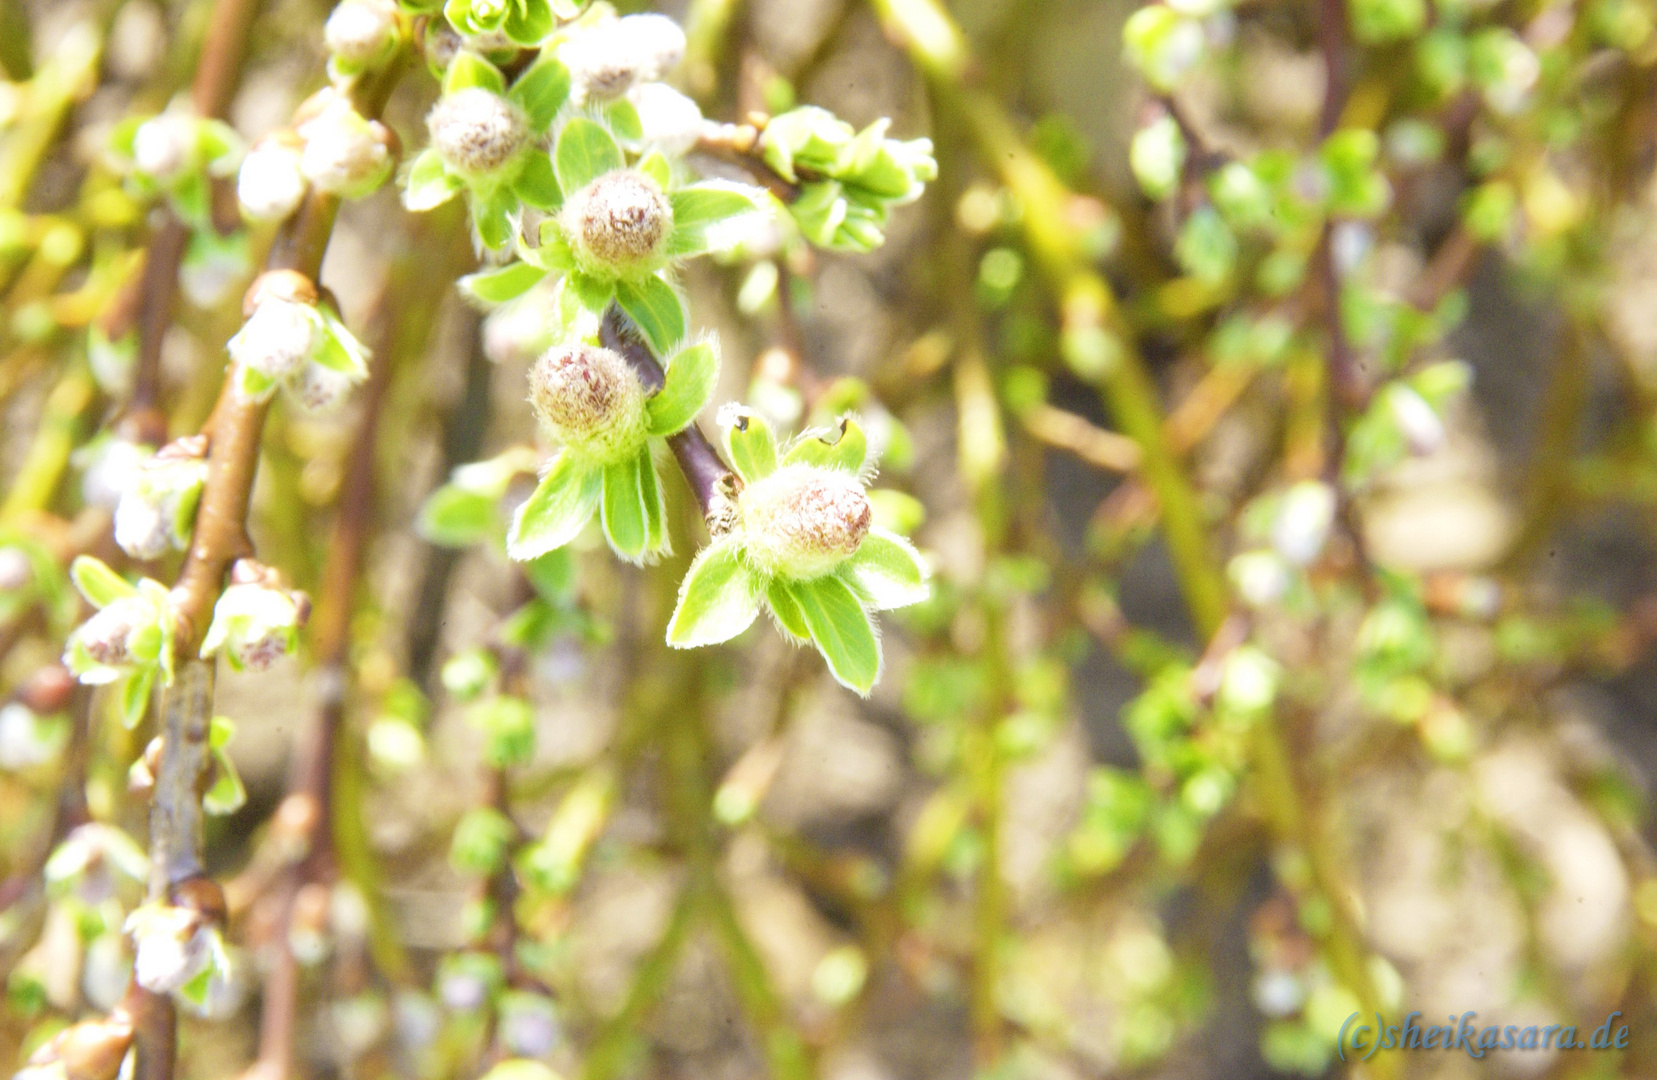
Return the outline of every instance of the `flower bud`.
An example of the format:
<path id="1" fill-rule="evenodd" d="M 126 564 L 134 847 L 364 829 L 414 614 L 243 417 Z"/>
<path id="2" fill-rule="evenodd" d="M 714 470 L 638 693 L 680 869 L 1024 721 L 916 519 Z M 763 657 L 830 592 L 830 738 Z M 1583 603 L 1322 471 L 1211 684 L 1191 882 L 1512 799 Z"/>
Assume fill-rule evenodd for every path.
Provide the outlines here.
<path id="1" fill-rule="evenodd" d="M 503 996 L 499 1006 L 498 1030 L 501 1041 L 509 1053 L 527 1058 L 539 1058 L 551 1052 L 561 1040 L 562 1031 L 553 1002 L 542 995 L 522 992 L 512 992 Z"/>
<path id="2" fill-rule="evenodd" d="M 208 967 L 211 961 L 214 928 L 202 914 L 191 909 L 153 901 L 138 908 L 128 917 L 125 928 L 132 938 L 135 952 L 134 973 L 137 984 L 156 994 L 170 994 L 181 989 Z"/>
<path id="3" fill-rule="evenodd" d="M 336 98 L 325 106 L 318 115 L 302 124 L 298 132 L 305 141 L 301 162 L 301 173 L 321 190 L 349 197 L 359 197 L 374 191 L 390 174 L 394 164 L 394 138 L 389 129 L 379 122 L 364 119 L 346 98 Z"/>
<path id="4" fill-rule="evenodd" d="M 677 156 L 688 152 L 697 142 L 704 126 L 704 118 L 696 102 L 668 85 L 657 82 L 649 82 L 635 88 L 629 96 L 639 117 L 643 144 L 660 148 L 664 153 Z"/>
<path id="5" fill-rule="evenodd" d="M 591 272 L 614 275 L 648 272 L 658 259 L 671 231 L 672 213 L 670 203 L 655 180 L 641 172 L 629 169 L 609 172 L 570 197 L 563 212 L 566 234 L 571 238 L 578 260 Z"/>
<path id="6" fill-rule="evenodd" d="M 351 374 L 311 361 L 288 383 L 289 389 L 304 408 L 316 412 L 325 412 L 337 407 L 347 398 L 357 381 Z"/>
<path id="7" fill-rule="evenodd" d="M 113 681 L 129 667 L 157 662 L 164 635 L 160 623 L 160 613 L 150 598 L 141 595 L 118 598 L 97 612 L 70 635 L 64 656 L 64 662 L 84 684 L 96 685 Z"/>
<path id="8" fill-rule="evenodd" d="M 232 569 L 232 582 L 215 605 L 213 619 L 199 653 L 204 660 L 222 647 L 233 670 L 264 670 L 293 648 L 299 627 L 308 615 L 309 602 L 303 595 L 279 587 L 274 580 L 275 575 L 252 560 L 242 559 Z"/>
<path id="9" fill-rule="evenodd" d="M 294 136 L 265 138 L 253 147 L 244 159 L 238 174 L 237 195 L 244 214 L 251 219 L 258 221 L 280 220 L 291 215 L 303 199 L 308 183 L 301 169 L 302 147 Z"/>
<path id="10" fill-rule="evenodd" d="M 121 497 L 114 516 L 114 533 L 117 544 L 135 559 L 155 559 L 171 549 L 187 548 L 193 528 L 196 506 L 207 477 L 208 466 L 203 456 L 205 442 L 198 437 L 170 444 L 141 466 L 132 484 Z"/>
<path id="11" fill-rule="evenodd" d="M 525 119 L 515 106 L 504 98 L 480 87 L 470 87 L 443 95 L 426 118 L 432 144 L 445 164 L 461 174 L 478 175 L 493 172 L 508 163 L 526 145 L 529 133 Z"/>
<path id="12" fill-rule="evenodd" d="M 197 137 L 195 121 L 181 112 L 168 111 L 143 122 L 134 133 L 132 147 L 133 163 L 139 171 L 159 181 L 166 181 L 179 175 L 189 166 L 195 156 Z"/>
<path id="13" fill-rule="evenodd" d="M 439 77 L 464 47 L 464 38 L 444 19 L 433 19 L 425 23 L 420 35 L 420 46 L 428 65 Z"/>
<path id="14" fill-rule="evenodd" d="M 586 456 L 605 462 L 623 459 L 638 449 L 645 437 L 645 391 L 623 357 L 609 349 L 580 343 L 553 347 L 538 359 L 530 370 L 530 403 L 556 440 Z"/>
<path id="15" fill-rule="evenodd" d="M 738 511 L 746 552 L 762 572 L 792 580 L 809 580 L 827 573 L 856 552 L 870 529 L 873 511 L 862 485 L 853 475 L 801 465 L 786 466 L 745 488 L 738 498 Z"/>
<path id="16" fill-rule="evenodd" d="M 324 41 L 329 52 L 349 72 L 376 66 L 389 56 L 397 41 L 398 23 L 395 5 L 387 0 L 344 0 L 334 8 L 324 26 Z"/>
<path id="17" fill-rule="evenodd" d="M 258 302 L 242 328 L 226 345 L 234 363 L 260 377 L 261 381 L 268 384 L 266 394 L 278 383 L 300 373 L 319 344 L 322 332 L 321 321 L 313 304 L 267 295 Z"/>
<path id="18" fill-rule="evenodd" d="M 624 95 L 637 84 L 656 80 L 682 60 L 686 45 L 684 31 L 670 18 L 655 13 L 628 16 L 596 25 L 571 38 L 559 52 L 559 57 L 571 73 L 572 98 L 578 102 L 614 100 Z"/>

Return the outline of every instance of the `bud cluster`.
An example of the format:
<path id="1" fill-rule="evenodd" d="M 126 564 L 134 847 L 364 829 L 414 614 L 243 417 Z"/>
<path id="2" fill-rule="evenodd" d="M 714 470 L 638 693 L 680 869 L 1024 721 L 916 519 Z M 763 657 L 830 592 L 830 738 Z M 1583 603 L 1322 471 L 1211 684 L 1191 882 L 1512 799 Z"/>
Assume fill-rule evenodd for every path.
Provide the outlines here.
<path id="1" fill-rule="evenodd" d="M 125 175 L 126 186 L 133 195 L 146 199 L 166 195 L 177 215 L 195 228 L 209 227 L 212 209 L 208 178 L 232 175 L 242 154 L 242 142 L 233 129 L 221 121 L 199 117 L 188 104 L 176 103 L 157 116 L 129 118 L 115 126 L 108 145 L 112 164 Z"/>
<path id="2" fill-rule="evenodd" d="M 304 144 L 300 162 L 300 173 L 319 190 L 350 198 L 361 197 L 371 193 L 391 175 L 397 158 L 397 140 L 391 129 L 378 121 L 366 119 L 358 113 L 348 97 L 325 90 L 320 108 L 299 122 L 295 129 Z"/>
<path id="3" fill-rule="evenodd" d="M 80 593 L 100 609 L 69 635 L 62 661 L 81 683 L 91 685 L 107 684 L 128 675 L 140 676 L 135 692 L 127 695 L 127 721 L 134 724 L 141 716 L 149 684 L 157 672 L 170 681 L 176 616 L 166 587 L 151 579 L 142 579 L 136 586 L 125 581 L 97 559 L 82 555 L 71 565 L 71 577 Z"/>
<path id="4" fill-rule="evenodd" d="M 173 549 L 182 550 L 187 547 L 192 533 L 197 503 L 207 478 L 206 439 L 199 435 L 176 440 L 164 447 L 140 467 L 118 503 L 114 517 L 115 542 L 129 555 L 140 560 L 155 559 Z"/>
<path id="5" fill-rule="evenodd" d="M 686 45 L 685 33 L 674 20 L 660 14 L 640 14 L 602 21 L 574 33 L 560 46 L 558 56 L 570 71 L 572 100 L 579 103 L 612 101 L 621 98 L 637 86 L 660 79 L 682 60 Z"/>
<path id="6" fill-rule="evenodd" d="M 241 559 L 232 567 L 230 583 L 215 605 L 213 618 L 199 653 L 204 660 L 222 649 L 233 670 L 266 670 L 279 658 L 292 650 L 297 640 L 297 631 L 309 615 L 309 602 L 303 593 L 282 588 L 275 571 L 249 559 Z"/>
<path id="7" fill-rule="evenodd" d="M 324 25 L 324 42 L 330 54 L 329 65 L 330 75 L 336 79 L 347 78 L 383 65 L 397 48 L 400 31 L 397 8 L 393 0 L 343 0 L 334 9 Z"/>

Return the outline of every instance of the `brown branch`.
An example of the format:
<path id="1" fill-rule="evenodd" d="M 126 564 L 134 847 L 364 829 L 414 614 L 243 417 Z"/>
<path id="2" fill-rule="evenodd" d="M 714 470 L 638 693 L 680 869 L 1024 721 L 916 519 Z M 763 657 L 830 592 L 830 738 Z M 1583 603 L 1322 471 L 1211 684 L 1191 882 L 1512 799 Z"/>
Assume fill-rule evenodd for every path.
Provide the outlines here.
<path id="1" fill-rule="evenodd" d="M 681 432 L 669 437 L 667 441 L 706 519 L 713 523 L 723 516 L 738 485 L 738 480 L 694 421 Z M 616 306 L 612 305 L 606 313 L 601 326 L 601 340 L 605 346 L 618 352 L 627 359 L 649 393 L 662 387 L 665 377 L 659 362 L 631 322 Z"/>
<path id="2" fill-rule="evenodd" d="M 800 182 L 790 180 L 774 170 L 764 159 L 758 146 L 764 129 L 756 123 L 709 125 L 694 145 L 694 152 L 741 168 L 784 203 L 793 203 L 801 197 L 803 183 L 816 178 L 803 169 L 796 170 Z"/>

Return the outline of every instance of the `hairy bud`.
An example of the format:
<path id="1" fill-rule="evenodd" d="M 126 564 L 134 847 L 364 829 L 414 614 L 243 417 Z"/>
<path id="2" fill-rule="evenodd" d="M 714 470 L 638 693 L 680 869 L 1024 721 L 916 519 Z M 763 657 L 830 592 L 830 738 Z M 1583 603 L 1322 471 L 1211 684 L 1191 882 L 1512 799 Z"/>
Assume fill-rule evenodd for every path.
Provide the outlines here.
<path id="1" fill-rule="evenodd" d="M 178 991 L 208 967 L 211 961 L 213 927 L 208 920 L 196 910 L 153 901 L 134 910 L 127 920 L 126 929 L 132 938 L 135 952 L 134 977 L 139 985 L 153 993 L 168 994 Z"/>
<path id="2" fill-rule="evenodd" d="M 530 370 L 530 403 L 553 437 L 581 454 L 603 461 L 619 460 L 636 451 L 645 436 L 644 390 L 624 358 L 612 350 L 585 344 L 556 345 L 541 356 Z"/>
<path id="3" fill-rule="evenodd" d="M 319 343 L 321 327 L 313 304 L 267 295 L 258 302 L 242 328 L 227 344 L 229 354 L 235 363 L 256 373 L 274 385 L 300 372 Z"/>
<path id="4" fill-rule="evenodd" d="M 129 555 L 138 559 L 155 559 L 170 549 L 183 549 L 188 545 L 198 500 L 207 477 L 208 468 L 204 457 L 205 441 L 198 436 L 177 441 L 165 447 L 140 467 L 131 485 L 122 495 L 113 518 L 116 543 Z"/>
<path id="5" fill-rule="evenodd" d="M 238 200 L 246 217 L 260 221 L 280 220 L 292 214 L 303 198 L 308 183 L 302 170 L 302 146 L 291 132 L 260 140 L 243 160 L 238 176 L 237 189 Z"/>
<path id="6" fill-rule="evenodd" d="M 566 234 L 571 237 L 578 259 L 591 271 L 614 274 L 652 269 L 667 241 L 672 225 L 671 204 L 654 179 L 637 170 L 617 170 L 600 177 L 570 198 L 563 212 Z"/>
<path id="7" fill-rule="evenodd" d="M 704 117 L 695 101 L 664 83 L 651 82 L 638 87 L 629 95 L 640 119 L 643 144 L 659 148 L 670 155 L 679 155 L 689 152 L 703 133 Z"/>
<path id="8" fill-rule="evenodd" d="M 200 654 L 205 659 L 221 648 L 234 670 L 265 670 L 294 647 L 299 627 L 309 615 L 309 601 L 303 594 L 280 588 L 273 573 L 251 559 L 238 560 L 232 570 L 231 583 L 216 603 L 212 622 L 204 639 Z"/>
<path id="9" fill-rule="evenodd" d="M 512 103 L 498 95 L 478 87 L 470 87 L 444 95 L 428 114 L 427 123 L 432 143 L 444 163 L 459 172 L 474 175 L 489 173 L 507 164 L 528 141 L 528 129 L 525 119 Z"/>
<path id="10" fill-rule="evenodd" d="M 139 171 L 158 180 L 169 180 L 181 173 L 194 159 L 197 136 L 194 120 L 182 113 L 169 111 L 151 118 L 138 127 L 133 137 L 132 150 L 134 164 Z"/>
<path id="11" fill-rule="evenodd" d="M 120 675 L 122 670 L 140 664 L 150 664 L 157 660 L 164 637 L 155 603 L 143 595 L 118 598 L 94 614 L 69 637 L 64 661 L 83 683 L 95 685 L 112 681 Z"/>
<path id="12" fill-rule="evenodd" d="M 349 373 L 313 361 L 306 364 L 298 376 L 289 383 L 289 389 L 304 408 L 318 412 L 325 412 L 339 406 L 349 395 L 357 380 Z"/>
<path id="13" fill-rule="evenodd" d="M 389 0 L 343 0 L 331 13 L 324 26 L 324 41 L 329 52 L 351 72 L 375 66 L 387 58 L 395 46 L 398 28 L 396 6 Z"/>
<path id="14" fill-rule="evenodd" d="M 738 497 L 739 520 L 747 553 L 763 572 L 792 580 L 808 580 L 822 576 L 856 552 L 869 532 L 873 510 L 859 480 L 849 474 L 799 465 L 786 466 L 745 488 Z"/>
<path id="15" fill-rule="evenodd" d="M 319 189 L 347 197 L 360 197 L 373 191 L 389 176 L 395 162 L 395 137 L 382 123 L 363 118 L 345 97 L 330 101 L 317 115 L 300 126 L 299 133 L 306 143 L 301 160 L 301 173 Z"/>
<path id="16" fill-rule="evenodd" d="M 658 79 L 682 59 L 686 45 L 685 33 L 673 19 L 657 14 L 639 14 L 601 23 L 575 36 L 560 50 L 559 57 L 570 71 L 573 97 L 578 101 L 606 101 L 621 97 L 638 84 Z"/>

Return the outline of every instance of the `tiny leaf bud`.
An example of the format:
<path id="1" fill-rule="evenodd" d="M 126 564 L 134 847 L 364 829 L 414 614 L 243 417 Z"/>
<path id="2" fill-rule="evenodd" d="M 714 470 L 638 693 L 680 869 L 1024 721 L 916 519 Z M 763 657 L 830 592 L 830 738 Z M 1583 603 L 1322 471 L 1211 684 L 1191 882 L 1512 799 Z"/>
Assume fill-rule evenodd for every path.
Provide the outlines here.
<path id="1" fill-rule="evenodd" d="M 135 980 L 145 989 L 158 994 L 170 994 L 179 990 L 207 968 L 211 961 L 213 926 L 198 911 L 153 901 L 134 910 L 128 918 L 125 927 L 132 938 L 135 952 L 134 970 Z"/>
<path id="2" fill-rule="evenodd" d="M 609 101 L 623 96 L 636 85 L 655 80 L 682 60 L 686 45 L 684 31 L 671 19 L 658 13 L 628 16 L 599 24 L 575 36 L 560 50 L 559 57 L 570 70 L 573 96 L 578 101 Z"/>
<path id="3" fill-rule="evenodd" d="M 376 66 L 387 58 L 396 45 L 398 29 L 396 6 L 389 0 L 343 0 L 331 13 L 324 26 L 324 39 L 326 46 L 343 73 L 352 73 Z"/>
<path id="4" fill-rule="evenodd" d="M 348 99 L 340 97 L 329 102 L 317 115 L 300 126 L 299 133 L 306 143 L 300 163 L 303 175 L 319 189 L 347 197 L 360 197 L 373 191 L 390 175 L 394 162 L 395 141 L 389 129 L 377 121 L 366 120 L 354 108 Z"/>
<path id="5" fill-rule="evenodd" d="M 187 547 L 193 526 L 196 506 L 207 476 L 204 440 L 195 437 L 170 444 L 141 466 L 131 485 L 121 497 L 114 516 L 115 540 L 126 553 L 137 559 L 155 559 L 170 549 Z"/>

